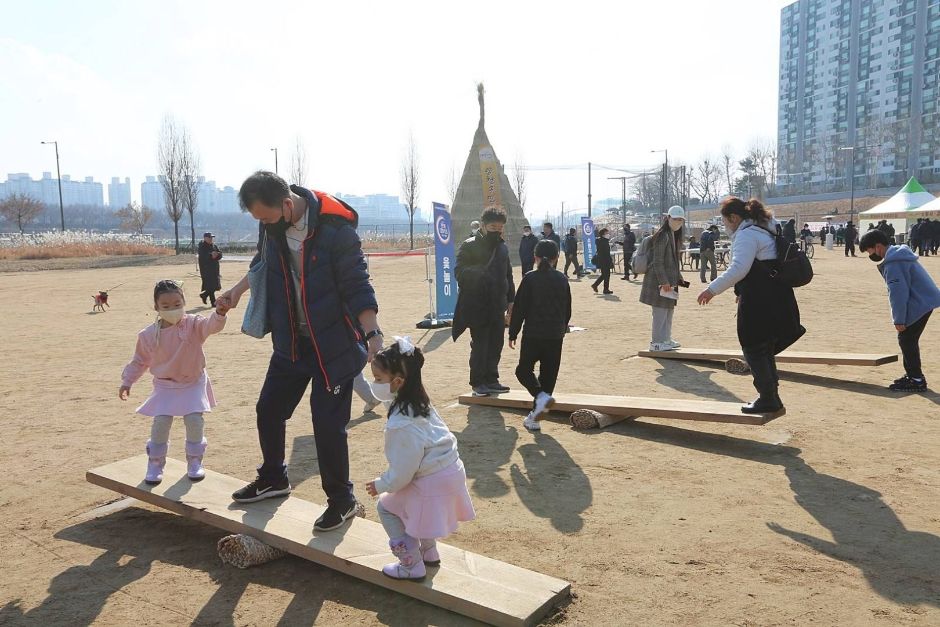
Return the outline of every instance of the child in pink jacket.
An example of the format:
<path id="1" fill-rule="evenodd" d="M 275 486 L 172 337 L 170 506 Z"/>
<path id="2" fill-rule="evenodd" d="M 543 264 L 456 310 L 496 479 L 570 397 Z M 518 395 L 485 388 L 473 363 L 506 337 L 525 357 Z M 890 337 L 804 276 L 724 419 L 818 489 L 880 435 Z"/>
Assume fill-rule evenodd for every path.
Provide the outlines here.
<path id="1" fill-rule="evenodd" d="M 168 448 L 169 434 L 174 416 L 183 416 L 186 432 L 187 475 L 191 481 L 200 481 L 205 475 L 202 463 L 207 444 L 204 434 L 203 413 L 211 410 L 216 404 L 205 368 L 205 356 L 202 347 L 208 336 L 222 330 L 227 319 L 217 310 L 208 317 L 185 313 L 185 299 L 180 285 L 172 280 L 160 280 L 154 288 L 154 306 L 159 320 L 138 333 L 135 355 L 123 371 L 119 397 L 127 401 L 132 385 L 149 369 L 153 377 L 153 392 L 136 412 L 153 418 L 150 437 L 146 446 L 148 457 L 145 482 L 154 486 L 162 481 Z"/>

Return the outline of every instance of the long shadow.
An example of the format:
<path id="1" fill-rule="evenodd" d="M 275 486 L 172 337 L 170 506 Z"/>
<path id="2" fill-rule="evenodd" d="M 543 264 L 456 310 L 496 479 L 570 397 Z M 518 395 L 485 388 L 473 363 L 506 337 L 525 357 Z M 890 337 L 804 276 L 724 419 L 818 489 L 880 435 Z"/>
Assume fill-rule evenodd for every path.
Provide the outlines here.
<path id="1" fill-rule="evenodd" d="M 860 569 L 873 590 L 883 597 L 903 605 L 925 604 L 940 608 L 940 579 L 937 568 L 940 563 L 940 536 L 908 529 L 879 493 L 865 486 L 816 471 L 801 458 L 799 449 L 726 436 L 696 432 L 664 425 L 624 421 L 604 431 L 708 453 L 727 456 L 783 467 L 798 504 L 830 533 L 833 542 L 785 528 L 774 522 L 767 522 L 769 528 L 808 547 Z"/>
<path id="2" fill-rule="evenodd" d="M 499 476 L 500 469 L 508 463 L 515 448 L 518 437 L 517 428 L 506 424 L 502 414 L 498 409 L 480 406 L 469 406 L 467 425 L 462 432 L 455 434 L 459 443 L 461 457 L 466 467 L 467 476 L 471 481 L 471 487 L 476 494 L 485 498 L 498 497 L 508 494 L 509 488 L 505 481 Z"/>
<path id="3" fill-rule="evenodd" d="M 740 402 L 739 398 L 729 390 L 712 380 L 713 372 L 700 370 L 680 361 L 668 359 L 656 359 L 661 367 L 657 370 L 658 374 L 656 381 L 661 385 L 686 393 L 690 392 L 713 400 L 731 402 Z"/>
<path id="4" fill-rule="evenodd" d="M 319 474 L 318 458 L 315 443 L 315 438 L 313 434 L 308 434 L 295 437 L 292 444 L 288 467 L 289 475 L 292 486 L 298 486 L 312 477 Z"/>
<path id="5" fill-rule="evenodd" d="M 536 433 L 534 443 L 527 443 L 518 448 L 523 460 L 525 471 L 513 463 L 510 469 L 512 480 L 521 501 L 536 516 L 549 519 L 555 528 L 564 533 L 573 533 L 581 530 L 583 523 L 581 515 L 592 503 L 593 497 L 591 484 L 587 476 L 555 439 L 545 433 Z"/>
<path id="6" fill-rule="evenodd" d="M 419 345 L 424 353 L 430 353 L 443 345 L 451 338 L 452 332 L 449 327 L 433 330 L 428 330 L 417 340 L 416 345 Z"/>
<path id="7" fill-rule="evenodd" d="M 270 588 L 291 594 L 292 599 L 280 617 L 264 617 L 264 623 L 291 626 L 315 625 L 325 601 L 372 612 L 381 623 L 397 627 L 448 624 L 466 626 L 481 625 L 475 621 L 374 586 L 299 558 L 289 557 L 253 569 L 243 570 L 221 565 L 214 548 L 221 531 L 179 516 L 132 507 L 99 519 L 90 520 L 59 531 L 55 538 L 99 548 L 105 551 L 88 565 L 71 566 L 51 580 L 46 598 L 35 608 L 24 611 L 17 599 L 0 608 L 0 624 L 11 624 L 84 626 L 93 624 L 112 595 L 148 574 L 154 561 L 208 573 L 218 588 L 194 618 L 175 608 L 184 604 L 173 600 L 172 588 L 165 590 L 159 611 L 166 614 L 157 622 L 191 622 L 195 625 L 214 625 L 231 626 L 244 623 L 245 616 L 236 617 L 236 609 L 248 587 Z M 142 611 L 155 611 L 145 606 Z"/>

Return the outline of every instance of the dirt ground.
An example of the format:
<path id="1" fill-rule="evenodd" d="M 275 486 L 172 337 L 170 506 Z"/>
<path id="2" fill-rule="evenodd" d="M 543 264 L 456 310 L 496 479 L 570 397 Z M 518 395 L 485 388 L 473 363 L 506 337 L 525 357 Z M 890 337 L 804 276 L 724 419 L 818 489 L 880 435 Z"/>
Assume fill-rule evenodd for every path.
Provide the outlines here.
<path id="1" fill-rule="evenodd" d="M 466 388 L 468 339 L 452 344 L 448 330 L 415 331 L 427 300 L 423 258 L 374 259 L 372 267 L 386 335 L 409 333 L 429 353 L 425 376 L 432 399 L 458 438 L 478 516 L 448 540 L 458 546 L 570 581 L 575 598 L 551 621 L 570 625 L 938 625 L 940 616 L 940 393 L 897 396 L 884 387 L 902 372 L 898 363 L 876 368 L 783 366 L 781 392 L 789 414 L 763 427 L 643 419 L 594 432 L 573 432 L 560 415 L 536 435 L 522 428 L 522 413 L 454 405 Z M 291 557 L 246 572 L 221 565 L 214 546 L 223 532 L 141 504 L 93 518 L 87 512 L 115 500 L 117 495 L 83 481 L 85 470 L 142 452 L 150 424 L 132 411 L 149 392 L 149 380 L 140 381 L 125 404 L 117 398 L 120 372 L 133 350 L 136 332 L 152 321 L 149 293 L 158 278 L 183 278 L 191 307 L 203 312 L 192 264 L 0 274 L 3 361 L 0 365 L 0 527 L 0 624 L 123 625 L 471 625 L 472 621 Z M 572 283 L 576 324 L 587 328 L 567 338 L 558 391 L 743 401 L 754 395 L 749 378 L 728 374 L 720 367 L 636 358 L 648 342 L 650 311 L 638 303 L 639 283 L 614 280 L 612 297 L 595 296 L 586 281 Z M 817 249 L 815 282 L 798 292 L 807 335 L 795 349 L 894 353 L 897 348 L 882 281 L 871 261 Z M 227 328 L 205 344 L 219 407 L 207 418 L 208 468 L 250 481 L 259 458 L 253 411 L 271 347 L 238 332 L 243 306 L 231 313 Z M 703 310 L 693 304 L 695 292 L 682 293 L 674 336 L 687 347 L 735 348 L 733 295 L 724 294 Z M 350 430 L 352 478 L 374 521 L 374 503 L 361 486 L 384 469 L 381 416 L 364 414 L 356 398 Z M 289 424 L 291 476 L 298 497 L 322 502 L 308 409 L 303 404 Z M 929 325 L 922 341 L 927 375 L 940 391 L 940 318 Z M 106 314 L 90 314 L 92 292 L 121 283 Z M 514 352 L 503 351 L 502 381 L 516 386 Z M 243 261 L 222 265 L 223 285 L 230 285 L 246 269 Z M 183 428 L 173 430 L 171 455 L 182 456 Z M 940 281 L 940 258 L 923 262 Z"/>

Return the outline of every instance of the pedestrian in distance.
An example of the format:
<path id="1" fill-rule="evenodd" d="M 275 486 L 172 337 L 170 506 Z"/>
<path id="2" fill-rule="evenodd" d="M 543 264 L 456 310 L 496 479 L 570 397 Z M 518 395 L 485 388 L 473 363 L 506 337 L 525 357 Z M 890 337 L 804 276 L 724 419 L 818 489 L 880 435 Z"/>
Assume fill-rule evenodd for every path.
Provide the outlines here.
<path id="1" fill-rule="evenodd" d="M 731 260 L 729 267 L 700 294 L 697 300 L 700 305 L 706 305 L 717 295 L 732 288 L 737 297 L 737 335 L 759 397 L 742 408 L 743 413 L 753 414 L 781 412 L 785 409 L 778 392 L 779 382 L 775 356 L 797 341 L 806 332 L 800 323 L 800 314 L 793 288 L 775 279 L 777 252 L 775 236 L 777 224 L 768 210 L 755 198 L 747 202 L 731 196 L 722 203 L 720 212 L 726 229 L 732 237 Z"/>
<path id="2" fill-rule="evenodd" d="M 398 561 L 385 565 L 382 570 L 389 578 L 420 581 L 426 577 L 427 567 L 439 566 L 442 560 L 435 541 L 456 532 L 460 522 L 474 520 L 475 514 L 466 484 L 466 472 L 459 455 L 456 439 L 432 405 L 422 381 L 422 371 L 425 361 L 423 353 L 407 338 L 396 338 L 393 344 L 376 355 L 371 366 L 375 380 L 373 386 L 379 397 L 391 404 L 384 430 L 384 450 L 388 465 L 387 470 L 366 485 L 367 494 L 379 498 L 377 505 L 378 516 L 389 537 L 389 547 Z"/>
<path id="3" fill-rule="evenodd" d="M 672 326 L 674 311 L 678 301 L 678 287 L 689 287 L 681 274 L 679 253 L 683 239 L 682 233 L 685 222 L 685 212 L 682 207 L 673 206 L 669 210 L 662 223 L 653 235 L 648 245 L 649 249 L 647 267 L 640 294 L 640 302 L 652 308 L 652 328 L 650 350 L 655 352 L 668 351 L 680 348 L 680 344 L 672 339 Z"/>
<path id="4" fill-rule="evenodd" d="M 535 247 L 539 240 L 537 236 L 532 233 L 532 228 L 528 225 L 524 225 L 522 237 L 520 240 L 519 249 L 520 262 L 522 269 L 522 277 L 533 269 L 534 259 L 534 253 Z"/>
<path id="5" fill-rule="evenodd" d="M 216 300 L 215 293 L 221 290 L 220 261 L 223 255 L 214 242 L 214 235 L 210 232 L 205 232 L 202 240 L 198 246 L 198 265 L 201 278 L 201 290 L 200 297 L 204 305 L 208 299 L 212 307 L 216 307 Z"/>
<path id="6" fill-rule="evenodd" d="M 601 275 L 591 286 L 595 293 L 598 291 L 598 286 L 603 282 L 603 294 L 608 295 L 613 294 L 609 287 L 611 273 L 614 266 L 610 248 L 610 234 L 608 228 L 602 228 L 597 233 L 596 240 L 596 251 L 594 259 L 594 266 L 601 271 Z"/>
<path id="7" fill-rule="evenodd" d="M 844 253 L 846 257 L 850 256 L 852 257 L 856 257 L 855 250 L 858 237 L 858 231 L 852 222 L 847 222 L 844 233 L 845 247 Z"/>
<path id="8" fill-rule="evenodd" d="M 583 276 L 584 270 L 578 260 L 578 242 L 577 231 L 573 226 L 568 232 L 563 242 L 565 257 L 565 263 L 564 274 L 567 278 L 569 266 L 573 264 L 575 268 L 575 275 L 578 280 Z"/>
<path id="9" fill-rule="evenodd" d="M 523 279 L 517 292 L 509 327 L 509 347 L 514 350 L 520 331 L 522 335 L 519 363 L 516 369 L 517 379 L 533 397 L 533 408 L 522 423 L 528 430 L 539 431 L 541 415 L 554 405 L 553 395 L 561 361 L 563 342 L 571 316 L 571 294 L 567 279 L 556 268 L 558 260 L 558 251 L 553 242 L 544 239 L 536 247 L 537 268 Z M 540 365 L 538 377 L 534 371 L 536 362 Z"/>
<path id="10" fill-rule="evenodd" d="M 860 241 L 859 248 L 862 253 L 868 253 L 871 260 L 878 264 L 878 269 L 886 283 L 891 313 L 903 359 L 905 374 L 890 385 L 889 389 L 895 391 L 921 392 L 927 390 L 927 381 L 922 369 L 919 341 L 933 310 L 940 307 L 940 290 L 909 247 L 905 245 L 891 245 L 888 234 L 876 229 L 865 234 Z"/>
<path id="11" fill-rule="evenodd" d="M 623 227 L 623 238 L 621 242 L 623 253 L 623 264 L 624 274 L 621 280 L 629 280 L 632 269 L 632 258 L 636 250 L 637 242 L 637 238 L 636 234 L 629 223 L 625 223 Z M 634 279 L 638 278 L 638 274 L 634 272 Z"/>
<path id="12" fill-rule="evenodd" d="M 702 234 L 699 246 L 700 265 L 699 268 L 701 282 L 706 284 L 706 269 L 710 269 L 710 280 L 714 280 L 717 276 L 716 254 L 716 243 L 718 242 L 719 232 L 717 225 L 711 225 Z"/>

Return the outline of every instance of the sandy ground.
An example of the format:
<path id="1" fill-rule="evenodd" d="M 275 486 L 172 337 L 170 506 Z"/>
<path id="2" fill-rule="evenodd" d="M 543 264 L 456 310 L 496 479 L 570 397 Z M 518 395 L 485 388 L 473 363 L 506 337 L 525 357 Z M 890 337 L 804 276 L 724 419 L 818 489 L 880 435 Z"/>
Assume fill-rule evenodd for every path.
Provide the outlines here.
<path id="1" fill-rule="evenodd" d="M 459 546 L 573 582 L 574 600 L 552 620 L 557 624 L 720 625 L 940 625 L 940 393 L 896 397 L 883 387 L 901 372 L 898 363 L 876 368 L 785 366 L 781 392 L 790 413 L 764 427 L 644 420 L 586 433 L 572 431 L 559 417 L 536 436 L 523 430 L 521 413 L 455 406 L 455 397 L 466 389 L 468 340 L 451 343 L 448 330 L 418 332 L 413 327 L 427 309 L 423 258 L 375 260 L 372 265 L 386 334 L 409 333 L 429 352 L 426 376 L 432 398 L 458 438 L 479 517 L 448 540 Z M 142 452 L 149 424 L 132 410 L 149 392 L 149 381 L 138 383 L 128 404 L 117 400 L 120 370 L 131 355 L 136 332 L 151 321 L 149 294 L 155 279 L 184 278 L 191 307 L 199 305 L 193 267 L 180 265 L 0 274 L 3 359 L 0 363 L 0 527 L 0 624 L 205 625 L 470 625 L 472 621 L 291 557 L 247 572 L 221 565 L 214 549 L 221 531 L 140 504 L 91 519 L 87 512 L 117 497 L 84 481 L 84 470 Z M 655 361 L 632 356 L 648 342 L 649 310 L 637 302 L 639 284 L 615 280 L 613 297 L 594 296 L 586 281 L 573 283 L 575 323 L 588 329 L 566 339 L 559 390 L 662 397 L 751 400 L 750 378 L 727 374 L 719 367 Z M 817 279 L 798 293 L 807 333 L 800 350 L 895 352 L 897 347 L 880 276 L 867 258 L 845 259 L 840 251 L 817 250 Z M 269 356 L 269 343 L 239 334 L 241 308 L 232 313 L 227 330 L 207 341 L 208 367 L 221 405 L 207 419 L 208 467 L 250 481 L 259 458 L 253 408 Z M 705 310 L 693 305 L 694 293 L 684 292 L 677 312 L 675 337 L 687 346 L 735 347 L 733 296 L 723 295 Z M 381 417 L 363 412 L 357 398 L 350 427 L 352 477 L 374 521 L 374 502 L 360 486 L 384 469 Z M 322 501 L 308 412 L 303 404 L 288 426 L 292 476 L 298 497 Z M 940 318 L 923 337 L 927 375 L 940 387 Z M 122 282 L 105 314 L 90 314 L 92 292 Z M 514 384 L 514 352 L 504 351 L 503 381 Z M 223 264 L 223 284 L 230 285 L 246 265 Z M 183 429 L 175 425 L 172 453 L 181 455 Z M 940 259 L 929 258 L 924 265 L 940 280 Z"/>

